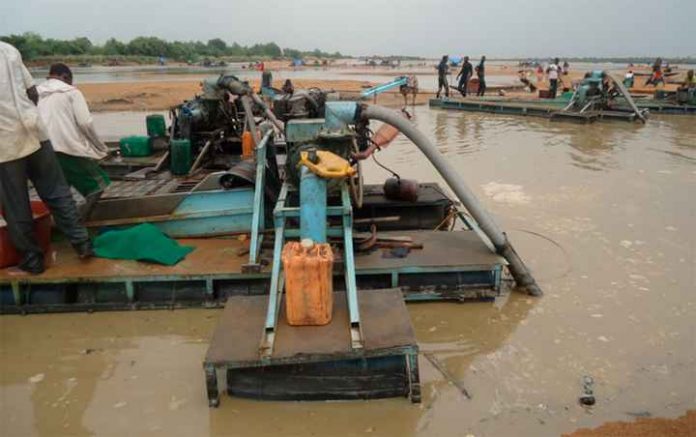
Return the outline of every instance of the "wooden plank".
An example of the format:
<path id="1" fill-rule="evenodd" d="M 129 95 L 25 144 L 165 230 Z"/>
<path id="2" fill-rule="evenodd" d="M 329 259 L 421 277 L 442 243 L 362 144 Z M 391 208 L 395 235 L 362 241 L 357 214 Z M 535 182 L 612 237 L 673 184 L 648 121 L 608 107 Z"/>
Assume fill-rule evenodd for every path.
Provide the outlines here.
<path id="1" fill-rule="evenodd" d="M 26 283 L 69 282 L 109 280 L 131 278 L 165 277 L 184 280 L 191 276 L 213 275 L 224 276 L 242 274 L 242 265 L 247 262 L 248 257 L 237 254 L 248 245 L 235 238 L 208 238 L 204 239 L 184 239 L 178 240 L 182 245 L 193 246 L 197 248 L 176 266 L 165 266 L 128 260 L 116 260 L 96 258 L 85 261 L 79 259 L 67 242 L 56 243 L 47 258 L 48 268 L 43 274 L 32 276 L 19 274 L 11 269 L 0 269 L 0 284 L 19 280 Z M 416 244 L 423 244 L 423 249 L 414 249 L 404 258 L 384 258 L 382 249 L 356 257 L 356 267 L 359 274 L 384 269 L 406 271 L 415 271 L 421 268 L 453 268 L 460 267 L 464 270 L 476 267 L 488 269 L 506 262 L 491 251 L 473 231 L 440 232 L 436 231 L 391 231 L 378 234 L 383 238 L 408 237 Z M 260 273 L 267 275 L 270 269 L 267 265 Z"/>
<path id="2" fill-rule="evenodd" d="M 46 282 L 93 281 L 114 278 L 141 278 L 155 276 L 226 275 L 233 273 L 241 273 L 241 266 L 247 262 L 247 256 L 237 256 L 238 251 L 246 244 L 234 238 L 224 239 L 186 239 L 178 240 L 183 246 L 194 246 L 196 249 L 177 265 L 169 266 L 126 260 L 115 260 L 99 258 L 94 258 L 84 261 L 79 259 L 67 242 L 55 244 L 51 253 L 46 258 L 49 264 L 47 270 L 40 275 L 30 276 L 25 275 L 19 276 L 10 269 L 0 269 L 0 283 L 6 283 L 11 281 L 20 280 L 26 282 Z"/>

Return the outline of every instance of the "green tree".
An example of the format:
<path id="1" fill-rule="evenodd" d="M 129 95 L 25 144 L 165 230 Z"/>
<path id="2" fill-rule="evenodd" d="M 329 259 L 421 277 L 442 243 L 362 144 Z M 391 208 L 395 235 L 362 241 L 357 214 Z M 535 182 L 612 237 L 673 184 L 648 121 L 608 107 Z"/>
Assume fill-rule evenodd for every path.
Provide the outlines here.
<path id="1" fill-rule="evenodd" d="M 104 55 L 111 56 L 116 56 L 125 55 L 127 52 L 127 48 L 125 44 L 119 41 L 114 38 L 110 38 L 110 39 L 106 41 L 103 47 L 102 51 Z"/>
<path id="2" fill-rule="evenodd" d="M 42 37 L 35 33 L 28 32 L 21 35 L 15 35 L 3 36 L 2 40 L 14 46 L 18 50 L 19 50 L 22 56 L 26 60 L 31 60 L 41 55 L 41 49 L 45 47 L 45 43 Z"/>
<path id="3" fill-rule="evenodd" d="M 301 51 L 294 49 L 289 48 L 285 48 L 284 50 L 283 48 L 283 54 L 286 58 L 287 57 L 294 59 L 298 59 L 303 57 Z"/>
<path id="4" fill-rule="evenodd" d="M 207 41 L 207 48 L 210 55 L 215 56 L 221 56 L 226 54 L 227 50 L 227 45 L 222 39 L 217 38 Z"/>
<path id="5" fill-rule="evenodd" d="M 84 37 L 80 37 L 72 40 L 70 43 L 71 54 L 78 54 L 76 55 L 87 54 L 92 48 L 92 43 L 88 38 Z"/>
<path id="6" fill-rule="evenodd" d="M 169 47 L 167 42 L 159 38 L 153 37 L 137 37 L 129 42 L 127 45 L 127 53 L 133 55 L 157 57 L 161 55 L 168 56 L 169 54 Z"/>
<path id="7" fill-rule="evenodd" d="M 316 49 L 310 52 L 306 52 L 290 48 L 281 49 L 275 42 L 259 43 L 249 46 L 243 46 L 235 42 L 229 46 L 220 38 L 211 39 L 206 43 L 199 41 L 176 41 L 170 42 L 154 37 L 138 37 L 126 43 L 111 38 L 102 45 L 94 45 L 87 37 L 79 37 L 69 40 L 49 38 L 44 39 L 39 34 L 28 32 L 20 35 L 16 34 L 0 36 L 0 40 L 10 43 L 20 51 L 24 59 L 31 60 L 41 57 L 98 55 L 113 56 L 138 56 L 155 57 L 162 56 L 183 61 L 194 60 L 200 57 L 218 57 L 222 56 L 251 57 L 280 57 L 301 58 L 307 56 L 311 56 L 319 58 L 341 57 L 340 53 L 336 52 L 332 54 Z"/>

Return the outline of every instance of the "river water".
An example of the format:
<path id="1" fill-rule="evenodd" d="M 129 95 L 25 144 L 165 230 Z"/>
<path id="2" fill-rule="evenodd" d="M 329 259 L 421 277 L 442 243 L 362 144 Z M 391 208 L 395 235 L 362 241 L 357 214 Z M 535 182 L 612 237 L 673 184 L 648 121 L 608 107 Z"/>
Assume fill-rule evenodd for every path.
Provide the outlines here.
<path id="1" fill-rule="evenodd" d="M 645 126 L 620 122 L 582 125 L 539 119 L 439 111 L 418 106 L 414 122 L 433 139 L 510 236 L 546 293 L 540 299 L 512 293 L 494 302 L 413 304 L 408 306 L 421 349 L 432 354 L 471 395 L 470 400 L 424 358 L 420 359 L 424 395 L 422 405 L 413 405 L 404 399 L 357 402 L 296 403 L 260 402 L 223 397 L 220 409 L 208 409 L 201 365 L 219 310 L 188 310 L 0 317 L 0 398 L 3 435 L 223 435 L 552 436 L 612 420 L 631 420 L 638 416 L 677 417 L 696 407 L 696 232 L 696 119 L 689 117 L 654 117 Z M 438 181 L 435 172 L 415 147 L 402 137 L 377 157 L 404 177 Z M 98 127 L 140 128 L 142 119 L 126 114 L 96 114 Z M 588 410 L 577 403 L 584 375 L 593 377 L 597 404 Z M 387 174 L 368 161 L 367 180 L 380 182 Z"/>
<path id="2" fill-rule="evenodd" d="M 232 63 L 224 67 L 174 66 L 111 66 L 74 67 L 75 84 L 125 82 L 149 82 L 201 80 L 208 77 L 215 77 L 223 73 L 235 75 L 243 80 L 260 79 L 261 72 L 246 67 L 243 63 Z M 357 66 L 349 68 L 321 67 L 303 67 L 272 72 L 274 81 L 279 87 L 286 79 L 351 80 L 375 83 L 383 83 L 392 80 L 406 70 L 418 78 L 420 88 L 426 90 L 437 90 L 436 62 L 425 65 L 416 66 L 404 64 L 403 68 L 396 68 Z M 487 81 L 490 86 L 508 86 L 517 85 L 520 81 L 512 68 L 510 74 L 488 76 Z M 30 72 L 38 83 L 47 76 L 48 68 L 36 68 Z M 454 83 L 457 69 L 453 67 L 450 82 Z M 497 65 L 494 61 L 491 65 Z"/>

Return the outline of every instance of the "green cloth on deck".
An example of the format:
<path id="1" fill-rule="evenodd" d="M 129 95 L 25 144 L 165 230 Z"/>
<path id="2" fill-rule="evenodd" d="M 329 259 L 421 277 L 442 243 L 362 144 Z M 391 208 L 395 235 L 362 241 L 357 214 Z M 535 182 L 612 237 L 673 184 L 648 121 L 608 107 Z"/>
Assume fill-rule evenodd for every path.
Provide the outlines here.
<path id="1" fill-rule="evenodd" d="M 82 196 L 86 197 L 90 194 L 104 190 L 111 182 L 107 174 L 99 165 L 97 161 L 89 158 L 79 157 L 57 152 L 55 152 L 62 170 L 68 184 L 76 189 Z"/>
<path id="2" fill-rule="evenodd" d="M 195 247 L 182 246 L 176 241 L 167 236 L 155 226 L 149 223 L 145 223 L 127 229 L 107 231 L 95 238 L 93 243 L 95 252 L 98 257 L 113 259 L 121 259 L 134 260 L 157 263 L 170 266 L 176 264 L 185 258 Z"/>

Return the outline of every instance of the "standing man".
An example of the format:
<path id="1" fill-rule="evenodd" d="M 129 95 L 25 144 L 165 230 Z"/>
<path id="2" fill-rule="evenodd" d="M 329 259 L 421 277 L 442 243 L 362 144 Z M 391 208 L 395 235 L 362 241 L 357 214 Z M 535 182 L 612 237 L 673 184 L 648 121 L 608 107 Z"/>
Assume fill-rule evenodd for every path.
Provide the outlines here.
<path id="1" fill-rule="evenodd" d="M 554 62 L 550 64 L 547 68 L 547 72 L 549 80 L 549 90 L 550 96 L 548 97 L 555 100 L 557 92 L 558 87 L 559 71 L 560 70 L 559 63 L 559 59 L 555 58 Z"/>
<path id="2" fill-rule="evenodd" d="M 85 198 L 85 204 L 81 212 L 82 219 L 87 219 L 105 189 L 110 183 L 110 179 L 97 162 L 108 155 L 108 148 L 100 139 L 96 133 L 88 106 L 81 92 L 73 86 L 73 76 L 69 67 L 61 63 L 51 65 L 47 80 L 38 86 L 39 98 L 38 108 L 41 117 L 47 128 L 48 134 L 66 180 L 73 187 Z"/>
<path id="3" fill-rule="evenodd" d="M 449 97 L 449 88 L 447 79 L 448 69 L 448 62 L 449 60 L 448 55 L 444 55 L 441 60 L 437 67 L 438 75 L 438 89 L 436 94 L 436 98 L 440 98 L 440 94 L 442 89 L 444 88 L 446 97 Z"/>
<path id="4" fill-rule="evenodd" d="M 658 57 L 653 65 L 652 70 L 652 74 L 646 82 L 645 87 L 651 84 L 656 87 L 660 82 L 664 86 L 665 83 L 663 74 L 662 65 L 662 59 Z"/>
<path id="5" fill-rule="evenodd" d="M 569 73 L 570 66 L 567 60 L 565 61 L 564 61 L 562 69 L 563 73 L 563 75 L 568 75 Z"/>
<path id="6" fill-rule="evenodd" d="M 261 79 L 261 91 L 265 88 L 272 88 L 272 84 L 273 78 L 272 74 L 270 70 L 265 70 L 265 68 L 262 72 Z"/>
<path id="7" fill-rule="evenodd" d="M 682 85 L 683 89 L 692 89 L 696 88 L 696 77 L 693 69 L 689 69 L 691 70 L 688 70 L 684 81 Z"/>
<path id="8" fill-rule="evenodd" d="M 477 93 L 477 96 L 484 96 L 486 88 L 485 75 L 485 64 L 486 57 L 482 55 L 480 63 L 476 67 L 477 76 L 479 81 L 479 85 Z"/>
<path id="9" fill-rule="evenodd" d="M 0 198 L 11 241 L 22 257 L 19 268 L 34 275 L 45 271 L 44 256 L 35 236 L 28 192 L 28 179 L 32 182 L 41 199 L 47 204 L 57 225 L 72 244 L 81 259 L 93 256 L 92 246 L 86 229 L 79 224 L 77 211 L 69 187 L 66 183 L 35 105 L 38 95 L 30 74 L 24 66 L 19 51 L 9 44 L 0 41 Z"/>
<path id="10" fill-rule="evenodd" d="M 469 56 L 464 56 L 462 67 L 457 76 L 459 80 L 458 87 L 459 92 L 461 93 L 463 97 L 466 97 L 468 89 L 468 84 L 469 80 L 473 74 L 473 69 L 472 65 L 469 61 Z"/>

